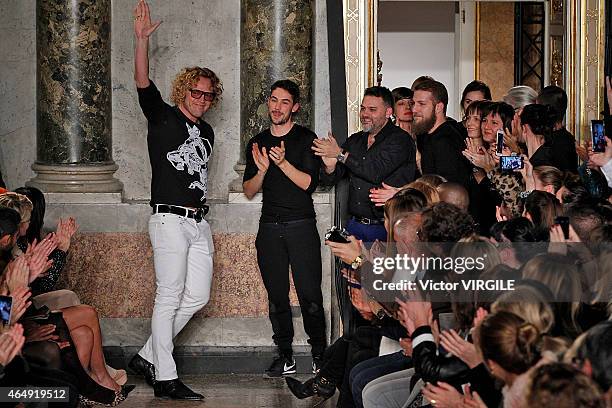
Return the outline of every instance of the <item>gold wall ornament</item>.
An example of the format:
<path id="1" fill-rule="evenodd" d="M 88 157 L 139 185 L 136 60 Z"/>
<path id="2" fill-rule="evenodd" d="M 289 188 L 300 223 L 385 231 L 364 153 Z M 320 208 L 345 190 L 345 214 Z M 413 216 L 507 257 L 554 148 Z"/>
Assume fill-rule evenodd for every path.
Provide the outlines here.
<path id="1" fill-rule="evenodd" d="M 360 128 L 359 111 L 362 97 L 366 88 L 373 85 L 375 78 L 374 74 L 376 61 L 375 57 L 376 31 L 376 14 L 377 4 L 375 0 L 343 0 L 345 44 L 345 70 L 346 74 L 348 134 L 356 133 Z"/>
<path id="2" fill-rule="evenodd" d="M 561 45 L 558 45 L 560 39 L 551 39 L 552 46 L 551 47 L 552 52 L 551 55 L 551 61 L 550 80 L 550 84 L 556 86 L 563 87 L 563 65 L 562 46 L 563 40 L 561 37 L 560 41 Z"/>

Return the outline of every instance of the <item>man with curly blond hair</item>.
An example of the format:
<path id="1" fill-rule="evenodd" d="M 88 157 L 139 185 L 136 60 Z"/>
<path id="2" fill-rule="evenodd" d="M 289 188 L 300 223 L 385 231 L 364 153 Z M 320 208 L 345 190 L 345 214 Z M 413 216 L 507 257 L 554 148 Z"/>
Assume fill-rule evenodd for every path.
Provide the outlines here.
<path id="1" fill-rule="evenodd" d="M 204 114 L 219 101 L 223 89 L 221 82 L 215 73 L 208 68 L 194 67 L 182 69 L 173 83 L 171 99 L 175 106 L 165 103 L 158 89 L 149 77 L 148 45 L 150 36 L 162 22 L 152 23 L 149 7 L 145 0 L 140 0 L 134 11 L 134 27 L 136 40 L 135 59 L 135 78 L 140 106 L 148 122 L 148 150 L 152 170 L 151 197 L 153 212 L 149 222 L 149 232 L 154 254 L 154 263 L 157 288 L 151 324 L 152 333 L 144 346 L 128 364 L 131 369 L 144 376 L 148 384 L 153 386 L 156 397 L 186 400 L 202 400 L 204 396 L 193 391 L 179 380 L 172 353 L 174 347 L 173 340 L 196 312 L 209 302 L 213 268 L 213 244 L 210 226 L 203 218 L 209 209 L 205 204 L 208 184 L 208 165 L 214 142 L 214 130 L 203 118 Z"/>

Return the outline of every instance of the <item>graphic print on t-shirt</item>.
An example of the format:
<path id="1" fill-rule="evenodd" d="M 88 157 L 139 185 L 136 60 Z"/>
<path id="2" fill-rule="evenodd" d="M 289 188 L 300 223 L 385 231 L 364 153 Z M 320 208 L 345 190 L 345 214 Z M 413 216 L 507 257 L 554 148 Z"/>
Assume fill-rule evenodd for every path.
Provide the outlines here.
<path id="1" fill-rule="evenodd" d="M 189 135 L 186 141 L 176 150 L 167 153 L 167 158 L 178 171 L 187 171 L 189 175 L 199 174 L 199 181 L 192 182 L 189 186 L 190 189 L 200 189 L 203 193 L 201 201 L 205 200 L 207 192 L 207 164 L 212 147 L 209 141 L 200 137 L 200 131 L 195 124 L 192 128 L 187 122 L 186 124 Z M 208 145 L 205 147 L 204 141 Z"/>

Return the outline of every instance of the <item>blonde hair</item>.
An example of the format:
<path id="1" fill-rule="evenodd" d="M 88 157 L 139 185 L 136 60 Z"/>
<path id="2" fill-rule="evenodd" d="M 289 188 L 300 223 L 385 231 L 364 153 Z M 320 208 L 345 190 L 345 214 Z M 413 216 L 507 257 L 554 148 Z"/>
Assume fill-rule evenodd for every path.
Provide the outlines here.
<path id="1" fill-rule="evenodd" d="M 535 288 L 528 286 L 519 286 L 513 291 L 502 294 L 491 306 L 491 312 L 495 313 L 501 311 L 509 312 L 519 316 L 536 327 L 540 333 L 548 333 L 553 326 L 554 322 L 554 314 L 552 308 Z"/>
<path id="2" fill-rule="evenodd" d="M 559 254 L 550 253 L 536 255 L 523 266 L 522 273 L 524 279 L 532 279 L 540 282 L 549 288 L 555 297 L 557 302 L 568 302 L 567 298 L 571 299 L 571 322 L 575 329 L 580 331 L 576 318 L 580 307 L 581 289 L 581 285 L 577 267 L 570 258 Z"/>
<path id="3" fill-rule="evenodd" d="M 31 214 L 33 209 L 33 205 L 29 198 L 24 195 L 12 192 L 7 192 L 0 195 L 0 206 L 7 207 L 16 210 L 19 214 L 21 219 L 20 223 L 30 222 Z"/>
<path id="4" fill-rule="evenodd" d="M 208 68 L 202 67 L 186 67 L 176 77 L 172 85 L 171 101 L 176 105 L 182 105 L 187 94 L 197 83 L 201 77 L 207 78 L 211 80 L 213 91 L 216 94 L 211 106 L 215 106 L 221 99 L 221 96 L 223 92 L 223 86 L 221 81 L 213 71 Z"/>
<path id="5" fill-rule="evenodd" d="M 418 180 L 416 180 L 403 187 L 406 188 L 412 188 L 421 192 L 424 194 L 427 200 L 427 205 L 431 206 L 441 201 L 437 189 L 430 184 L 426 182 Z"/>

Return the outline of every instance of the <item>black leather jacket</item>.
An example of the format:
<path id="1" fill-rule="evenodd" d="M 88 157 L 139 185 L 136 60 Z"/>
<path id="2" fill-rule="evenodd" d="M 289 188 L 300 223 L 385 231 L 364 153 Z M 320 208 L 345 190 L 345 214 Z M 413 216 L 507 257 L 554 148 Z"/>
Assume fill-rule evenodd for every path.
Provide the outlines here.
<path id="1" fill-rule="evenodd" d="M 461 360 L 454 356 L 446 356 L 438 355 L 437 351 L 438 347 L 434 341 L 432 332 L 430 326 L 421 326 L 414 331 L 411 336 L 412 340 L 413 348 L 412 356 L 416 375 L 420 376 L 425 382 L 435 383 L 438 381 L 448 383 L 461 391 L 461 385 L 469 382 L 469 367 Z"/>

